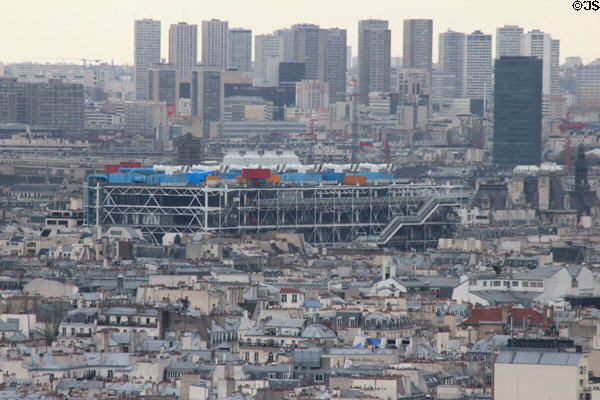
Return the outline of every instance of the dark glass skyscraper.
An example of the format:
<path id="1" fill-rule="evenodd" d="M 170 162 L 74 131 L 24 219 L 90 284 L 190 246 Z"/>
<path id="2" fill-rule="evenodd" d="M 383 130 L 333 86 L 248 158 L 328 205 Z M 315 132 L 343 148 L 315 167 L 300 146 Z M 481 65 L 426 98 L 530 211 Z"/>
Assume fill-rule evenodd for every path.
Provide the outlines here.
<path id="1" fill-rule="evenodd" d="M 191 115 L 200 117 L 203 125 L 203 137 L 210 137 L 211 122 L 215 122 L 223 120 L 224 110 L 224 86 L 222 70 L 208 67 L 199 67 L 192 69 L 191 92 Z"/>
<path id="2" fill-rule="evenodd" d="M 493 149 L 494 163 L 506 167 L 510 167 L 518 165 L 539 165 L 541 157 L 542 81 L 542 61 L 536 57 L 504 56 L 495 61 L 494 120 Z"/>
<path id="3" fill-rule="evenodd" d="M 295 88 L 296 82 L 299 82 L 306 78 L 305 71 L 305 63 L 280 62 L 279 65 L 279 87 L 291 87 Z"/>

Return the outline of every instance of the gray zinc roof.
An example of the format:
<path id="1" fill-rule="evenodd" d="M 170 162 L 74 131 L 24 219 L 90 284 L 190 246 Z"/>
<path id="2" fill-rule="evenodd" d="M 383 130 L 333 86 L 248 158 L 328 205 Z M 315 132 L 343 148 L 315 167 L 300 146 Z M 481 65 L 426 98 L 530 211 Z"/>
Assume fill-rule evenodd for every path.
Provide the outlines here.
<path id="1" fill-rule="evenodd" d="M 511 364 L 521 364 L 544 365 L 578 366 L 581 360 L 582 354 L 580 353 L 541 352 L 529 351 L 502 351 L 496 359 L 496 363 Z"/>

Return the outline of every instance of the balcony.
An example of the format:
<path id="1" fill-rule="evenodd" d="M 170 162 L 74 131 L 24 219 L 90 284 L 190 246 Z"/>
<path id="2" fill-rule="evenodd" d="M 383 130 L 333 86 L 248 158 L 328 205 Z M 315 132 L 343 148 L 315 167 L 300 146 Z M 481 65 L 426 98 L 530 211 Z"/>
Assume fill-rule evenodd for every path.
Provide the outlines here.
<path id="1" fill-rule="evenodd" d="M 98 323 L 99 326 L 124 327 L 124 326 L 135 327 L 142 327 L 155 328 L 159 327 L 157 322 L 152 323 L 138 323 L 134 321 L 125 321 L 115 322 L 111 321 L 99 320 Z"/>
<path id="2" fill-rule="evenodd" d="M 257 343 L 255 342 L 251 343 L 245 342 L 240 342 L 239 345 L 240 348 L 272 348 L 279 349 L 281 348 L 292 349 L 297 347 L 297 344 L 292 345 L 288 344 L 277 344 L 276 342 L 272 341 L 268 341 L 266 342 Z"/>

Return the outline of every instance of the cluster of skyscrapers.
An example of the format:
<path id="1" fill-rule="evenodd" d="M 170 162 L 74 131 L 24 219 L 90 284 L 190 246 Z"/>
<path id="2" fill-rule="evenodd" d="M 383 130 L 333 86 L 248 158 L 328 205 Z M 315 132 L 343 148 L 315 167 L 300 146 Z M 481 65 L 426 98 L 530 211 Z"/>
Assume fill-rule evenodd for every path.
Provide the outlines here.
<path id="1" fill-rule="evenodd" d="M 480 31 L 466 33 L 449 30 L 439 34 L 438 64 L 433 63 L 433 21 L 429 19 L 406 19 L 403 26 L 402 63 L 392 63 L 391 45 L 392 33 L 387 20 L 370 19 L 358 21 L 358 45 L 355 71 L 351 69 L 351 54 L 346 29 L 304 23 L 254 36 L 250 29 L 230 28 L 228 21 L 214 19 L 202 21 L 200 33 L 197 25 L 184 22 L 170 25 L 168 32 L 168 61 L 161 58 L 161 21 L 141 18 L 134 23 L 134 73 L 135 95 L 130 100 L 162 105 L 160 120 L 173 115 L 195 116 L 206 125 L 223 120 L 226 114 L 233 120 L 244 117 L 240 104 L 273 120 L 287 119 L 289 107 L 297 115 L 316 109 L 327 109 L 331 104 L 348 102 L 354 91 L 373 115 L 380 112 L 377 101 L 385 97 L 381 114 L 396 116 L 399 128 L 413 130 L 423 126 L 441 108 L 447 106 L 456 114 L 458 109 L 481 115 L 493 105 L 497 126 L 504 124 L 503 118 L 510 118 L 513 124 L 520 119 L 515 113 L 522 113 L 524 118 L 560 119 L 555 110 L 565 110 L 559 87 L 559 41 L 539 30 L 525 32 L 521 27 L 509 25 L 497 28 L 495 40 L 495 75 L 491 34 Z M 5 78 L 0 84 L 0 122 L 40 123 L 69 132 L 83 132 L 83 86 L 55 80 L 49 84 L 33 86 Z M 577 98 L 583 104 L 600 105 L 600 66 L 582 66 L 577 76 Z M 518 123 L 520 139 L 531 137 L 531 149 L 539 149 L 540 123 Z M 56 101 L 56 111 L 43 116 L 46 108 L 36 104 L 49 89 L 61 95 L 48 96 L 50 107 Z M 497 129 L 494 144 L 515 143 L 515 129 L 505 135 Z M 513 106 L 528 96 L 533 99 L 526 108 Z M 541 74 L 540 97 L 537 93 L 537 72 Z M 531 163 L 539 163 L 539 151 L 535 150 Z M 511 108 L 510 117 L 506 116 L 504 107 Z"/>

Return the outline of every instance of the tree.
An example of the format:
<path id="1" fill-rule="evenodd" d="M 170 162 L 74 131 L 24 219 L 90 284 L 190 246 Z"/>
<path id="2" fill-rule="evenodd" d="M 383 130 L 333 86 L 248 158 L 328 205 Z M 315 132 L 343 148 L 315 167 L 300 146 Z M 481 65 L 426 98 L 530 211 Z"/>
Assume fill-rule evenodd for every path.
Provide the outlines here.
<path id="1" fill-rule="evenodd" d="M 44 338 L 46 341 L 46 345 L 50 346 L 56 337 L 57 336 L 59 327 L 66 314 L 69 307 L 67 303 L 63 301 L 59 301 L 41 305 L 41 312 L 40 317 L 43 327 L 42 329 Z"/>

